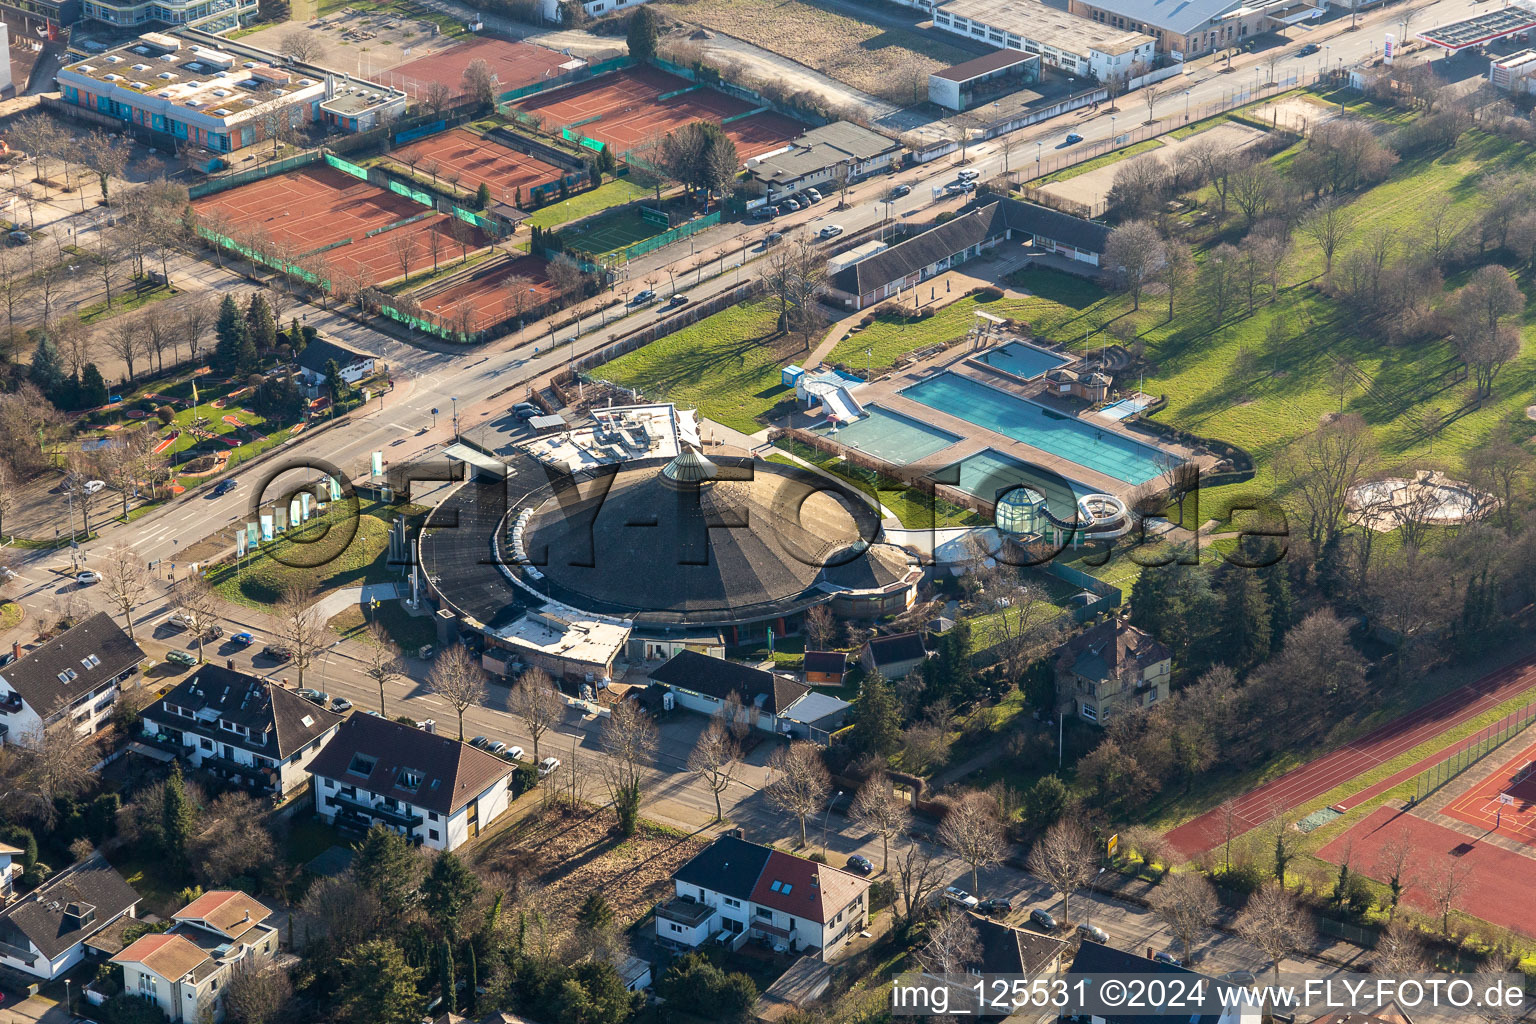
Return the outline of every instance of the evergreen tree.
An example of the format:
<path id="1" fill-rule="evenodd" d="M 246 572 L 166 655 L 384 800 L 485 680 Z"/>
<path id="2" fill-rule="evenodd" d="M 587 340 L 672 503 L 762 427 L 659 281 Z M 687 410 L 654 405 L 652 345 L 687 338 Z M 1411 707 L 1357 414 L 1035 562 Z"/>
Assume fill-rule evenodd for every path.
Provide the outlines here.
<path id="1" fill-rule="evenodd" d="M 60 409 L 71 411 L 83 408 L 80 400 L 81 390 L 81 380 L 79 372 L 75 372 L 65 380 L 52 399 L 53 403 Z"/>
<path id="2" fill-rule="evenodd" d="M 648 63 L 655 59 L 660 29 L 656 12 L 648 7 L 643 6 L 635 9 L 629 18 L 627 28 L 627 39 L 629 56 L 637 63 Z"/>
<path id="3" fill-rule="evenodd" d="M 345 974 L 339 1001 L 343 1017 L 350 1024 L 419 1024 L 424 1012 L 424 1000 L 416 990 L 422 971 L 410 965 L 399 947 L 389 939 L 372 939 L 359 944 L 350 955 L 340 959 Z"/>
<path id="4" fill-rule="evenodd" d="M 221 302 L 219 315 L 215 326 L 216 340 L 210 363 L 216 372 L 229 376 L 236 372 L 240 360 L 242 344 L 248 341 L 248 327 L 232 295 L 226 294 Z"/>
<path id="5" fill-rule="evenodd" d="M 457 1010 L 455 983 L 455 970 L 451 945 L 445 938 L 440 945 L 440 980 L 444 1011 L 449 1014 L 455 1014 Z"/>
<path id="6" fill-rule="evenodd" d="M 614 175 L 617 169 L 616 161 L 611 146 L 605 143 L 599 152 L 597 166 L 599 171 L 603 174 Z"/>
<path id="7" fill-rule="evenodd" d="M 259 353 L 267 353 L 275 349 L 277 344 L 278 328 L 270 307 L 262 294 L 258 292 L 252 294 L 246 313 L 246 321 L 250 338 Z"/>
<path id="8" fill-rule="evenodd" d="M 586 899 L 578 912 L 577 920 L 579 925 L 591 932 L 604 932 L 614 923 L 614 914 L 606 899 L 598 892 L 593 891 Z"/>
<path id="9" fill-rule="evenodd" d="M 241 339 L 237 350 L 235 370 L 239 376 L 247 376 L 258 373 L 261 367 L 261 362 L 257 347 L 247 332 Z"/>
<path id="10" fill-rule="evenodd" d="M 306 346 L 308 342 L 308 336 L 301 328 L 297 318 L 292 319 L 288 340 L 292 352 L 292 356 L 296 359 Z"/>
<path id="11" fill-rule="evenodd" d="M 179 762 L 173 762 L 171 773 L 165 784 L 162 802 L 162 838 L 166 852 L 174 862 L 181 865 L 185 861 L 187 846 L 196 828 L 197 812 L 186 792 Z"/>
<path id="12" fill-rule="evenodd" d="M 596 162 L 590 162 L 588 165 L 588 175 L 593 188 L 600 186 L 602 182 L 602 174 Z"/>
<path id="13" fill-rule="evenodd" d="M 1234 567 L 1224 575 L 1222 618 L 1222 627 L 1216 636 L 1221 648 L 1213 653 L 1213 661 L 1228 663 L 1240 671 L 1250 668 L 1266 657 L 1271 649 L 1271 611 L 1261 582 L 1252 570 Z"/>
<path id="14" fill-rule="evenodd" d="M 477 960 L 474 943 L 467 943 L 467 951 L 465 1005 L 466 1010 L 473 1010 L 478 1000 L 478 992 L 479 984 Z"/>
<path id="15" fill-rule="evenodd" d="M 325 376 L 326 386 L 332 396 L 333 409 L 341 403 L 342 399 L 350 390 L 342 376 L 339 364 L 333 359 L 327 362 Z"/>
<path id="16" fill-rule="evenodd" d="M 484 210 L 492 203 L 492 197 L 490 189 L 487 183 L 482 181 L 476 193 L 476 205 L 477 209 Z"/>
<path id="17" fill-rule="evenodd" d="M 1038 779 L 1023 795 L 1023 816 L 1026 823 L 1037 831 L 1043 831 L 1061 819 L 1066 812 L 1070 802 L 1070 793 L 1065 784 L 1055 775 L 1047 775 Z"/>
<path id="18" fill-rule="evenodd" d="M 450 939 L 456 939 L 462 916 L 468 909 L 481 889 L 480 881 L 461 859 L 451 852 L 443 852 L 436 857 L 421 887 L 422 903 L 432 919 L 441 924 Z"/>
<path id="19" fill-rule="evenodd" d="M 80 381 L 79 403 L 82 408 L 95 408 L 106 404 L 110 396 L 105 381 L 95 363 L 87 363 L 82 370 Z"/>
<path id="20" fill-rule="evenodd" d="M 901 713 L 895 694 L 879 672 L 871 672 L 865 679 L 858 698 L 848 712 L 848 720 L 853 729 L 852 736 L 855 743 L 863 750 L 885 757 L 891 756 L 899 749 L 901 741 Z"/>
<path id="21" fill-rule="evenodd" d="M 1270 610 L 1270 633 L 1271 653 L 1279 652 L 1284 636 L 1295 623 L 1295 606 L 1288 573 L 1284 564 L 1274 564 L 1262 570 L 1266 601 Z"/>
<path id="22" fill-rule="evenodd" d="M 356 881 L 379 900 L 381 906 L 390 917 L 399 917 L 419 899 L 418 886 L 421 875 L 422 861 L 404 836 L 382 825 L 377 824 L 370 828 L 360 843 L 356 846 L 352 869 Z"/>
<path id="23" fill-rule="evenodd" d="M 28 372 L 28 378 L 43 394 L 57 405 L 66 381 L 66 376 L 58 349 L 50 337 L 45 333 L 39 339 L 34 350 L 31 365 Z"/>

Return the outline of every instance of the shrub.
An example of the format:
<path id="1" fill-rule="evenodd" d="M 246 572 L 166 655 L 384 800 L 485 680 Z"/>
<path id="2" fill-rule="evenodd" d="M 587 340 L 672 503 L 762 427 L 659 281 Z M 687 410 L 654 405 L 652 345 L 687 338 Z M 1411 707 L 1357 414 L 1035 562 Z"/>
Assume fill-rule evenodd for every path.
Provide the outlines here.
<path id="1" fill-rule="evenodd" d="M 174 410 L 168 405 L 161 405 L 155 411 L 155 415 L 162 425 L 169 425 L 174 419 Z"/>
<path id="2" fill-rule="evenodd" d="M 1005 296 L 1002 290 L 994 286 L 984 286 L 977 289 L 973 293 L 978 300 L 984 302 L 996 301 L 1001 299 Z"/>

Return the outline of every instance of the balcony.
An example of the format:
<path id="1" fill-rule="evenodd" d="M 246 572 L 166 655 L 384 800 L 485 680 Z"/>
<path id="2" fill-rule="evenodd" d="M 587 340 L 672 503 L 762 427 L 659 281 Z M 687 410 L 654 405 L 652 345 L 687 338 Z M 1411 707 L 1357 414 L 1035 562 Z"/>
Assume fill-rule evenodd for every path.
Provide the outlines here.
<path id="1" fill-rule="evenodd" d="M 215 754 L 204 754 L 200 765 L 211 771 L 228 776 L 236 776 L 270 789 L 275 783 L 274 773 L 269 769 L 241 762 Z"/>
<path id="2" fill-rule="evenodd" d="M 336 793 L 326 795 L 331 802 L 355 815 L 378 819 L 387 823 L 410 829 L 416 828 L 423 824 L 425 819 L 421 815 L 410 814 L 382 805 L 373 805 L 361 800 Z"/>
<path id="3" fill-rule="evenodd" d="M 700 926 L 716 914 L 716 908 L 695 900 L 677 897 L 657 907 L 656 913 L 659 918 L 671 921 L 691 929 Z"/>
<path id="4" fill-rule="evenodd" d="M 13 692 L 9 692 L 4 700 L 0 700 L 0 714 L 16 714 L 21 712 L 23 708 L 23 702 L 19 694 Z"/>

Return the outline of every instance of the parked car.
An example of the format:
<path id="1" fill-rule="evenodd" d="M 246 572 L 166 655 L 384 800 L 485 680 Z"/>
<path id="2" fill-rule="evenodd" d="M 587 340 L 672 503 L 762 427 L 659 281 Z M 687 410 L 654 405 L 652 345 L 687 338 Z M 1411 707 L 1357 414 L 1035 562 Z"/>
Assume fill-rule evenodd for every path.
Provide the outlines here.
<path id="1" fill-rule="evenodd" d="M 813 203 L 819 203 L 823 198 L 822 194 L 816 188 L 807 188 L 803 194 Z"/>
<path id="2" fill-rule="evenodd" d="M 204 632 L 203 638 L 206 640 L 216 640 L 224 636 L 225 631 L 223 627 L 215 623 L 209 626 Z"/>
<path id="3" fill-rule="evenodd" d="M 973 169 L 963 169 L 958 172 L 957 176 L 961 182 L 969 182 L 978 179 L 980 175 L 979 172 Z"/>
<path id="4" fill-rule="evenodd" d="M 788 197 L 782 201 L 781 206 L 791 212 L 797 212 L 802 208 L 802 204 L 793 197 Z"/>
<path id="5" fill-rule="evenodd" d="M 1074 132 L 1072 133 L 1068 133 L 1065 139 L 1066 144 L 1074 144 L 1082 142 L 1084 138 L 1079 134 Z"/>
<path id="6" fill-rule="evenodd" d="M 773 218 L 776 213 L 774 207 L 767 205 L 756 207 L 752 212 L 753 218 L 759 220 L 768 220 Z"/>
<path id="7" fill-rule="evenodd" d="M 834 224 L 828 224 L 820 229 L 819 233 L 819 237 L 823 239 L 829 239 L 842 233 L 843 229 L 840 225 Z"/>
<path id="8" fill-rule="evenodd" d="M 968 910 L 976 909 L 980 902 L 979 898 L 956 886 L 948 886 L 943 890 L 942 897 L 949 902 Z"/>
<path id="9" fill-rule="evenodd" d="M 542 414 L 542 410 L 530 403 L 523 402 L 514 406 L 512 412 L 514 418 L 520 421 L 527 421 L 534 417 Z"/>
<path id="10" fill-rule="evenodd" d="M 687 296 L 680 293 L 676 293 L 668 297 L 666 304 L 669 308 L 677 308 L 687 304 L 690 300 Z"/>
<path id="11" fill-rule="evenodd" d="M 435 647 L 429 643 L 418 648 L 417 657 L 422 660 L 431 660 L 435 654 Z"/>
<path id="12" fill-rule="evenodd" d="M 892 198 L 902 198 L 908 195 L 912 192 L 912 186 L 909 184 L 902 184 L 895 187 L 890 194 Z"/>
<path id="13" fill-rule="evenodd" d="M 254 635 L 248 632 L 239 632 L 230 637 L 230 642 L 239 646 L 244 647 L 250 646 L 254 641 Z"/>
<path id="14" fill-rule="evenodd" d="M 508 749 L 508 745 L 504 741 L 492 740 L 485 749 L 490 753 L 498 756 L 504 753 Z"/>
<path id="15" fill-rule="evenodd" d="M 475 737 L 470 741 L 470 745 L 478 749 L 486 749 L 491 743 L 490 739 L 485 736 L 481 735 Z"/>
<path id="16" fill-rule="evenodd" d="M 1182 965 L 1181 961 L 1166 951 L 1158 951 L 1153 954 L 1152 959 L 1157 962 L 1177 967 Z"/>
<path id="17" fill-rule="evenodd" d="M 331 699 L 330 704 L 330 711 L 337 713 L 345 713 L 352 710 L 353 706 L 351 702 L 345 698 L 337 696 Z"/>
<path id="18" fill-rule="evenodd" d="M 165 620 L 166 624 L 176 628 L 185 629 L 189 628 L 191 623 L 179 612 L 173 613 Z"/>
<path id="19" fill-rule="evenodd" d="M 512 745 L 507 747 L 504 751 L 500 752 L 500 756 L 509 761 L 520 761 L 524 756 L 524 749 L 516 745 Z"/>
<path id="20" fill-rule="evenodd" d="M 1054 932 L 1057 927 L 1057 923 L 1053 915 L 1041 909 L 1030 910 L 1029 921 L 1044 932 Z"/>
<path id="21" fill-rule="evenodd" d="M 995 897 L 981 901 L 976 908 L 979 912 L 990 915 L 1006 915 L 1014 909 L 1010 898 L 1004 897 Z"/>
<path id="22" fill-rule="evenodd" d="M 873 864 L 869 859 L 861 855 L 854 854 L 848 858 L 846 864 L 847 870 L 866 876 L 872 873 L 873 869 Z"/>
<path id="23" fill-rule="evenodd" d="M 542 778 L 546 777 L 554 772 L 559 768 L 561 763 L 557 758 L 551 757 L 547 757 L 539 761 L 537 768 L 538 777 Z"/>
<path id="24" fill-rule="evenodd" d="M 655 301 L 656 296 L 654 290 L 650 289 L 643 289 L 630 299 L 628 304 L 633 307 L 643 306 Z"/>
<path id="25" fill-rule="evenodd" d="M 26 231 L 18 229 L 8 233 L 7 238 L 10 244 L 17 245 L 27 244 L 31 241 L 31 237 Z"/>
<path id="26" fill-rule="evenodd" d="M 279 644 L 267 644 L 262 650 L 261 654 L 266 657 L 281 663 L 292 660 L 292 653 L 286 646 Z"/>
<path id="27" fill-rule="evenodd" d="M 96 494 L 105 489 L 106 485 L 104 481 L 100 480 L 88 480 L 83 487 L 87 494 Z"/>
<path id="28" fill-rule="evenodd" d="M 218 497 L 233 491 L 237 486 L 237 481 L 233 479 L 226 479 L 215 486 L 212 491 L 213 497 Z"/>
<path id="29" fill-rule="evenodd" d="M 185 651 L 177 649 L 167 651 L 166 660 L 169 662 L 184 666 L 192 666 L 198 663 L 195 656 Z"/>
<path id="30" fill-rule="evenodd" d="M 298 689 L 297 694 L 304 699 L 323 707 L 328 703 L 330 695 L 312 688 L 305 688 Z"/>
<path id="31" fill-rule="evenodd" d="M 1099 944 L 1108 944 L 1109 937 L 1106 931 L 1100 927 L 1084 923 L 1077 926 L 1077 934 L 1082 941 L 1092 941 Z"/>
<path id="32" fill-rule="evenodd" d="M 779 232 L 772 232 L 767 235 L 763 244 L 765 248 L 779 244 L 783 239 L 783 234 Z"/>
<path id="33" fill-rule="evenodd" d="M 100 574 L 94 571 L 85 570 L 78 572 L 75 576 L 76 582 L 81 585 L 90 585 L 99 582 L 101 578 Z"/>
<path id="34" fill-rule="evenodd" d="M 1300 57 L 1309 56 L 1318 53 L 1320 49 L 1319 45 L 1314 43 L 1308 43 L 1298 50 L 1296 56 Z"/>
<path id="35" fill-rule="evenodd" d="M 945 185 L 945 191 L 949 196 L 962 195 L 972 190 L 974 186 L 967 183 L 957 182 L 953 182 Z"/>

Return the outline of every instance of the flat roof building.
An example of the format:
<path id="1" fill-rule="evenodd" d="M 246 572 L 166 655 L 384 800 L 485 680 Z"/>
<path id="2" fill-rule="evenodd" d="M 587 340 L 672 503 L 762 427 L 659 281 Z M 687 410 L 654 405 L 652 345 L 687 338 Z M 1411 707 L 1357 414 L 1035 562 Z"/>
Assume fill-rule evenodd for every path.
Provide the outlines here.
<path id="1" fill-rule="evenodd" d="M 805 188 L 829 185 L 837 169 L 846 169 L 850 181 L 856 181 L 895 165 L 904 150 L 899 143 L 881 134 L 848 122 L 840 121 L 810 130 L 794 140 L 785 148 L 747 161 L 747 171 L 751 185 L 771 196 L 789 194 Z"/>
<path id="2" fill-rule="evenodd" d="M 505 672 L 505 659 L 500 655 L 509 652 L 557 679 L 570 676 L 595 679 L 612 679 L 615 662 L 625 650 L 630 634 L 629 626 L 620 623 L 561 613 L 552 607 L 528 613 L 506 626 L 485 628 L 484 632 L 493 646 L 488 648 L 484 656 L 487 667 Z"/>
<path id="3" fill-rule="evenodd" d="M 1251 36 L 1274 29 L 1273 6 L 1245 6 L 1244 0 L 1070 0 L 1070 13 L 1106 28 L 1144 33 L 1154 38 L 1157 52 L 1182 60 L 1238 45 Z M 1287 12 L 1292 5 L 1280 4 Z"/>
<path id="4" fill-rule="evenodd" d="M 1156 41 L 1150 36 L 1132 29 L 1114 27 L 1047 6 L 1037 0 L 950 0 L 933 8 L 934 27 L 997 47 L 1038 55 L 1044 63 L 1072 75 L 1091 75 L 1101 80 L 1130 74 L 1136 64 L 1152 65 Z"/>
<path id="5" fill-rule="evenodd" d="M 940 106 L 953 111 L 967 110 L 993 96 L 1015 91 L 1040 79 L 1040 56 L 1016 50 L 1000 49 L 993 53 L 929 74 L 929 99 Z"/>
<path id="6" fill-rule="evenodd" d="M 1494 87 L 1508 92 L 1521 93 L 1531 91 L 1532 76 L 1536 74 L 1536 49 L 1526 49 L 1513 54 L 1492 59 L 1490 63 L 1489 80 Z"/>

